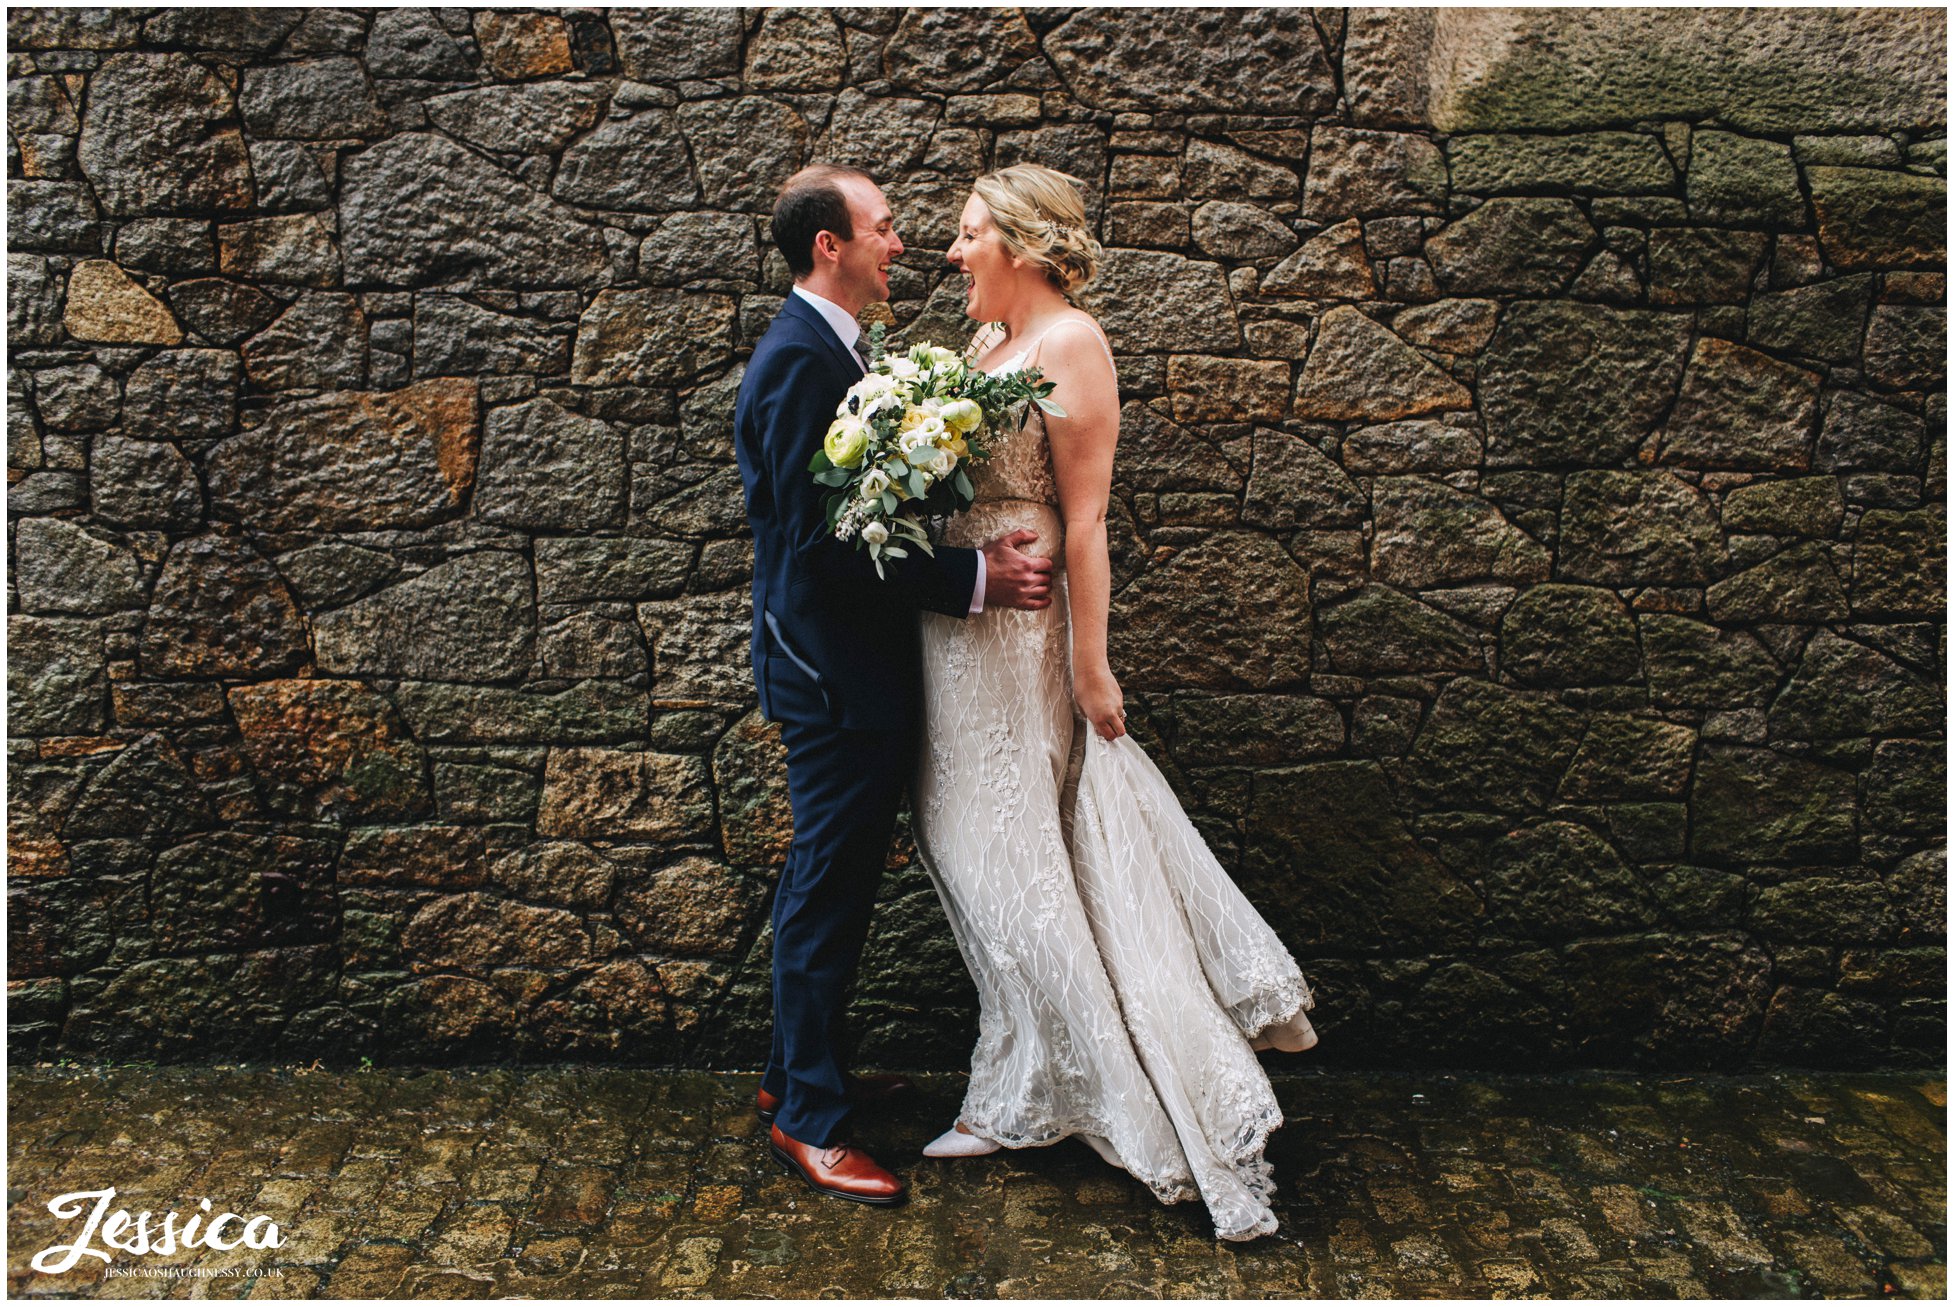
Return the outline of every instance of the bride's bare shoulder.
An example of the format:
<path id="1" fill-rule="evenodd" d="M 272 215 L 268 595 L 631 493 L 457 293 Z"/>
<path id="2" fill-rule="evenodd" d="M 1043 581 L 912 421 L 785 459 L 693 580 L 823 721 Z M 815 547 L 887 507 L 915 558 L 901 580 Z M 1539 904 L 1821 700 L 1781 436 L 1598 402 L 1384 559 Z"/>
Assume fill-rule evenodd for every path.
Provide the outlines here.
<path id="1" fill-rule="evenodd" d="M 1074 359 L 1103 356 L 1110 365 L 1112 361 L 1112 353 L 1108 337 L 1096 318 L 1083 310 L 1074 309 L 1062 317 L 1045 331 L 1042 344 L 1059 346 L 1054 354 L 1070 353 Z"/>
<path id="2" fill-rule="evenodd" d="M 1097 334 L 1104 335 L 1104 329 L 1094 315 L 1084 309 L 1074 307 L 1060 321 L 1067 321 L 1082 322 L 1090 326 Z"/>

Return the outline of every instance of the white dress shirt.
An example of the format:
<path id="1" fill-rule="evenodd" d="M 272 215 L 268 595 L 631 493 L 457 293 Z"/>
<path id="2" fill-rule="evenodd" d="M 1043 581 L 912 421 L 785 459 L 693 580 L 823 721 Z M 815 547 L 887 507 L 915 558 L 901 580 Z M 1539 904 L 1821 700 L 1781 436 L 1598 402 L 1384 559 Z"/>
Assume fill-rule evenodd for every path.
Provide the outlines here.
<path id="1" fill-rule="evenodd" d="M 862 333 L 857 318 L 841 307 L 796 284 L 793 288 L 793 293 L 802 297 L 818 312 L 866 373 L 866 368 L 855 348 Z M 979 550 L 976 557 L 976 579 L 968 615 L 976 615 L 982 611 L 986 588 L 987 570 L 983 552 Z"/>

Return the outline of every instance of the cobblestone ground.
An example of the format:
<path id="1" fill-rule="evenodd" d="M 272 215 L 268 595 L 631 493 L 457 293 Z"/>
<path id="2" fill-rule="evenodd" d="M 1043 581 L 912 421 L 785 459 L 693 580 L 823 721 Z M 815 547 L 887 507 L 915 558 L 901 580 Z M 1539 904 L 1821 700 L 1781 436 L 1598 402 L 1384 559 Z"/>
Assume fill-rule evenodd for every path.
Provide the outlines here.
<path id="1" fill-rule="evenodd" d="M 959 1163 L 923 1161 L 917 1151 L 954 1113 L 961 1081 L 928 1077 L 916 1102 L 867 1124 L 862 1137 L 911 1180 L 910 1205 L 886 1211 L 820 1198 L 775 1168 L 750 1105 L 755 1076 L 564 1068 L 410 1071 L 124 1066 L 16 1068 L 9 1077 L 8 1288 L 15 1297 L 593 1297 L 1942 1296 L 1945 1289 L 1945 1082 L 1916 1075 L 1623 1078 L 1319 1074 L 1277 1080 L 1290 1119 L 1270 1147 L 1280 1186 L 1280 1235 L 1247 1246 L 1217 1243 L 1198 1205 L 1165 1207 L 1075 1142 Z M 207 1196 L 213 1209 L 272 1215 L 287 1237 L 282 1249 L 117 1258 L 118 1267 L 192 1266 L 224 1277 L 106 1278 L 98 1261 L 52 1276 L 29 1269 L 34 1253 L 80 1232 L 46 1210 L 54 1194 L 112 1186 L 117 1207 L 190 1215 Z"/>

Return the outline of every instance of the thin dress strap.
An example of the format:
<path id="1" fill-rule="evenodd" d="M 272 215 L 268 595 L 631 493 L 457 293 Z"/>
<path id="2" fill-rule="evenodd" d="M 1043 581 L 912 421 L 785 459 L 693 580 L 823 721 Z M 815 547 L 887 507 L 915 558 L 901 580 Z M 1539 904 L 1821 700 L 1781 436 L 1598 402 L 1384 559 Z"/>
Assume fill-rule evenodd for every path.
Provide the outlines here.
<path id="1" fill-rule="evenodd" d="M 1035 348 L 1044 338 L 1060 327 L 1074 324 L 1091 326 L 1091 333 L 1107 358 L 1109 364 L 1117 376 L 1117 367 L 1110 349 L 1096 324 L 1090 324 L 1085 319 L 1063 319 L 1048 327 L 1031 341 L 1018 356 L 1021 359 L 1028 359 Z"/>

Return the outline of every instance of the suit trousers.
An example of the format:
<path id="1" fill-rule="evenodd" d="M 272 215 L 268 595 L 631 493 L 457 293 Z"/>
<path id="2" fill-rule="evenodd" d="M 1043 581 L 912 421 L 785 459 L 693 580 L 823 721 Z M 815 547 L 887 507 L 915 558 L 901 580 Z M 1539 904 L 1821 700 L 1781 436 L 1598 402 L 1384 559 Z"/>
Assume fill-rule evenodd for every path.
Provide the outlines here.
<path id="1" fill-rule="evenodd" d="M 773 1044 L 762 1087 L 783 1099 L 776 1123 L 784 1134 L 804 1144 L 827 1147 L 845 1137 L 847 1120 L 844 1013 L 848 987 L 857 969 L 918 735 L 914 726 L 899 731 L 856 730 L 786 721 L 782 722 L 794 831 L 773 908 Z"/>

